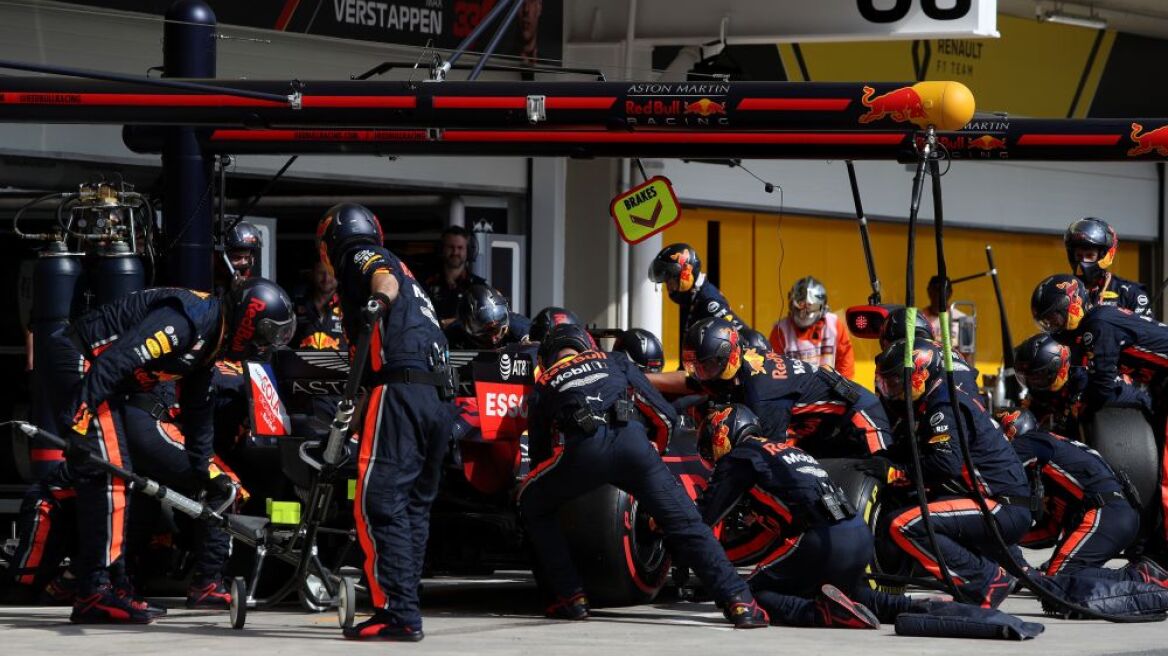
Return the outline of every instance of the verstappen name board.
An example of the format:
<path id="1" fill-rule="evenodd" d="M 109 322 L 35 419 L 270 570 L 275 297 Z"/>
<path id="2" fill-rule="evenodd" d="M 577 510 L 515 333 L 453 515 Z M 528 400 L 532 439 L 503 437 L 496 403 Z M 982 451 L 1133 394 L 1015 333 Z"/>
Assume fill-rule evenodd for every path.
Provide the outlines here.
<path id="1" fill-rule="evenodd" d="M 656 176 L 641 184 L 616 196 L 610 206 L 610 213 L 622 238 L 630 244 L 636 244 L 661 231 L 681 219 L 681 208 L 669 180 L 662 176 Z"/>

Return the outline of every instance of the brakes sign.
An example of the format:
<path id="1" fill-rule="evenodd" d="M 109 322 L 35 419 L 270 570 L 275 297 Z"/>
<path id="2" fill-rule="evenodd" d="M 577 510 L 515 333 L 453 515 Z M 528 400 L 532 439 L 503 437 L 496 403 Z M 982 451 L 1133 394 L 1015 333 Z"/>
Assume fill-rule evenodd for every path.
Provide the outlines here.
<path id="1" fill-rule="evenodd" d="M 500 440 L 517 440 L 527 428 L 528 406 L 528 399 L 533 388 L 531 385 L 487 382 L 480 381 L 476 383 L 476 395 L 478 404 L 481 436 L 485 441 Z"/>
<path id="2" fill-rule="evenodd" d="M 661 231 L 681 219 L 681 208 L 669 180 L 662 176 L 655 176 L 642 184 L 616 196 L 611 202 L 610 213 L 623 240 L 630 244 L 636 244 Z"/>

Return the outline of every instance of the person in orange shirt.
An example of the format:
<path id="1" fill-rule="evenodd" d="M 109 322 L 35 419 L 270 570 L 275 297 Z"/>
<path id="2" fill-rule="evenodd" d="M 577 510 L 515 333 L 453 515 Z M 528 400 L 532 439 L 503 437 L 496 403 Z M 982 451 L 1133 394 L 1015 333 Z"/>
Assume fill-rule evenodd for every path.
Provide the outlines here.
<path id="1" fill-rule="evenodd" d="M 797 281 L 788 294 L 789 304 L 789 315 L 775 323 L 768 338 L 775 352 L 799 359 L 816 366 L 828 365 L 836 369 L 840 374 L 849 379 L 854 377 L 854 355 L 851 342 L 845 324 L 836 314 L 829 311 L 826 290 L 823 284 L 813 277 L 807 276 Z"/>

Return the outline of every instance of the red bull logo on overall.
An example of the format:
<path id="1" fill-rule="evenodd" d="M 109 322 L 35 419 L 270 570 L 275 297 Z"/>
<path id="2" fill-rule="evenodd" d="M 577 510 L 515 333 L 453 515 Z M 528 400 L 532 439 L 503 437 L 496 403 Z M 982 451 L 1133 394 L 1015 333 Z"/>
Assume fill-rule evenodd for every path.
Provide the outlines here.
<path id="1" fill-rule="evenodd" d="M 923 123 L 927 118 L 924 102 L 920 94 L 911 87 L 902 87 L 876 97 L 874 87 L 865 86 L 861 103 L 868 108 L 868 112 L 859 118 L 859 122 L 865 124 L 888 118 L 897 122 L 904 122 Z"/>
<path id="2" fill-rule="evenodd" d="M 1168 124 L 1146 132 L 1140 123 L 1132 123 L 1130 137 L 1136 145 L 1127 151 L 1128 156 L 1141 156 L 1155 151 L 1159 156 L 1168 157 Z"/>

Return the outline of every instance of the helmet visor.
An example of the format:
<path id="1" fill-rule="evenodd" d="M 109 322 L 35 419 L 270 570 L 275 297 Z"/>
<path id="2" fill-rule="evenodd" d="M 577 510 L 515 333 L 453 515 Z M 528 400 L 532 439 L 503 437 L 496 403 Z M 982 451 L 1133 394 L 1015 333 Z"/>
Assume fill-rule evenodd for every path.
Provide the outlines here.
<path id="1" fill-rule="evenodd" d="M 1066 314 L 1062 311 L 1056 309 L 1047 312 L 1036 319 L 1038 326 L 1045 332 L 1050 333 L 1062 330 L 1066 325 Z"/>
<path id="2" fill-rule="evenodd" d="M 882 398 L 894 400 L 899 400 L 904 398 L 904 381 L 903 377 L 899 371 L 894 372 L 880 373 L 876 376 L 876 387 L 879 394 Z"/>
<path id="3" fill-rule="evenodd" d="M 676 264 L 656 259 L 651 263 L 648 276 L 651 282 L 658 284 L 663 284 L 672 277 L 676 276 Z"/>
<path id="4" fill-rule="evenodd" d="M 258 322 L 255 335 L 255 344 L 262 349 L 285 346 L 292 340 L 296 326 L 295 317 L 280 321 L 269 318 L 262 319 Z"/>
<path id="5" fill-rule="evenodd" d="M 698 359 L 696 351 L 687 348 L 683 353 L 683 366 L 688 375 L 700 381 L 708 381 L 720 379 L 727 363 L 721 358 L 715 356 L 704 359 Z"/>

